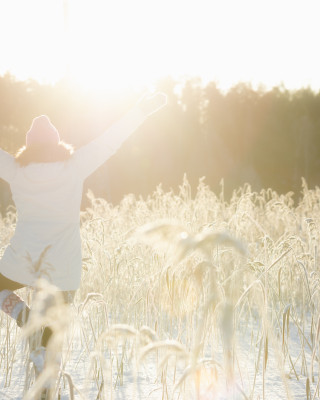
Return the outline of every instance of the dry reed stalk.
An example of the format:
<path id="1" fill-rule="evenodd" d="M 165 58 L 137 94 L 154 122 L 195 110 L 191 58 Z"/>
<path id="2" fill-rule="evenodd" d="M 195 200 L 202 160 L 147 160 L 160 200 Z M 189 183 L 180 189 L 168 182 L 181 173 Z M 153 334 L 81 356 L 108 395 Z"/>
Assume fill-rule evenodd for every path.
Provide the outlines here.
<path id="1" fill-rule="evenodd" d="M 318 295 L 320 278 L 317 268 L 319 229 L 319 189 L 311 190 L 304 183 L 301 202 L 295 206 L 290 195 L 280 195 L 269 189 L 254 193 L 248 184 L 234 192 L 230 202 L 225 200 L 222 181 L 220 194 L 216 195 L 201 181 L 195 194 L 185 178 L 178 194 L 173 192 L 165 193 L 160 186 L 147 200 L 128 196 L 116 208 L 90 194 L 91 206 L 81 214 L 84 259 L 83 282 L 77 296 L 73 323 L 76 327 L 81 349 L 81 357 L 89 359 L 93 355 L 92 363 L 87 367 L 86 376 L 96 383 L 96 396 L 106 399 L 108 390 L 114 398 L 115 388 L 125 378 L 124 369 L 150 346 L 154 351 L 155 357 L 145 357 L 143 362 L 154 362 L 159 368 L 161 379 L 159 383 L 163 397 L 173 398 L 172 376 L 183 397 L 186 383 L 193 379 L 197 386 L 197 395 L 206 390 L 204 376 L 206 367 L 210 368 L 210 362 L 202 364 L 203 355 L 212 360 L 217 372 L 217 382 L 227 375 L 240 375 L 235 369 L 242 354 L 232 340 L 245 325 L 249 337 L 259 336 L 257 352 L 253 343 L 249 354 L 252 360 L 253 378 L 247 381 L 243 373 L 234 386 L 237 393 L 244 398 L 263 395 L 263 389 L 257 385 L 263 373 L 265 379 L 264 396 L 268 398 L 267 380 L 273 355 L 279 358 L 280 373 L 284 386 L 284 398 L 291 399 L 286 374 L 304 383 L 299 370 L 310 378 L 304 392 L 314 400 L 319 393 L 319 377 L 316 383 L 311 380 L 317 376 L 316 363 L 320 363 L 318 349 L 320 304 Z M 1 340 L 0 367 L 7 385 L 11 385 L 15 374 L 14 361 L 19 351 L 19 337 L 14 325 L 1 317 L 1 329 L 4 335 Z M 0 218 L 0 234 L 3 244 L 8 242 L 15 223 L 15 213 L 11 210 L 5 218 Z M 161 338 L 173 340 L 185 350 L 151 346 L 166 341 Z M 64 366 L 71 362 L 72 346 L 70 337 L 69 347 L 64 353 Z M 225 363 L 215 363 L 224 342 Z M 146 243 L 131 239 L 134 232 L 139 232 Z M 291 342 L 296 332 L 299 338 L 295 349 Z M 228 302 L 233 312 L 229 315 L 224 307 Z M 186 369 L 181 373 L 177 367 L 181 361 Z M 247 253 L 241 250 L 242 243 L 246 243 Z M 228 334 L 221 341 L 221 332 Z M 111 328 L 120 324 L 121 329 Z"/>

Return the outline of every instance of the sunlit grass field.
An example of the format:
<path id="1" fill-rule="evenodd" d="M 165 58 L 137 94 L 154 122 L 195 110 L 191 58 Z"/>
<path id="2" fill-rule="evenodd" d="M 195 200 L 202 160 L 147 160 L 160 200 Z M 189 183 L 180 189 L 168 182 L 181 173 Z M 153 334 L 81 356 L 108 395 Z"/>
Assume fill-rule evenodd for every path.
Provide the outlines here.
<path id="1" fill-rule="evenodd" d="M 61 369 L 50 369 L 50 359 L 44 380 L 54 376 L 52 398 L 57 399 L 253 399 L 318 399 L 320 395 L 319 380 L 320 357 L 319 350 L 320 319 L 319 288 L 319 255 L 320 189 L 309 190 L 303 180 L 300 201 L 295 205 L 292 194 L 280 195 L 270 189 L 254 193 L 248 184 L 233 193 L 231 200 L 225 201 L 222 184 L 220 193 L 214 193 L 201 179 L 198 188 L 191 188 L 186 178 L 177 191 L 164 192 L 160 186 L 146 199 L 127 195 L 117 207 L 88 193 L 91 206 L 81 213 L 81 229 L 83 244 L 83 262 L 82 283 L 69 310 L 50 299 L 37 308 L 38 316 L 22 332 L 2 312 L 0 316 L 1 335 L 0 348 L 1 393 L 7 393 L 10 399 L 34 399 L 38 387 L 28 357 L 27 337 L 32 333 L 32 325 L 52 324 L 55 331 L 53 351 L 63 346 Z M 2 252 L 14 231 L 15 215 L 12 210 L 0 222 Z M 18 292 L 31 303 L 33 295 L 27 288 Z M 38 294 L 45 293 L 50 296 L 50 288 L 38 289 Z"/>

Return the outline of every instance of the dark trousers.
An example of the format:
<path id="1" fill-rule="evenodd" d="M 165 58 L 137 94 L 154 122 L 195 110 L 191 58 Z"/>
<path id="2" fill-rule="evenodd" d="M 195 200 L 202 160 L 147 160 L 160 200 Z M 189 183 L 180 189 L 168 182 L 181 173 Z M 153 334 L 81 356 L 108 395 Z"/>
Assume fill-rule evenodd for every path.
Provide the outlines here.
<path id="1" fill-rule="evenodd" d="M 0 273 L 0 291 L 5 290 L 9 290 L 14 291 L 27 286 L 16 282 L 11 280 L 7 278 Z M 75 294 L 75 291 L 61 291 L 64 300 L 66 304 L 68 304 L 72 302 Z"/>
<path id="2" fill-rule="evenodd" d="M 0 274 L 0 291 L 5 290 L 7 290 L 14 291 L 27 286 L 16 282 L 11 280 Z M 42 335 L 41 344 L 42 346 L 46 347 L 49 340 L 52 334 L 52 330 L 48 327 L 45 327 Z M 72 302 L 75 294 L 75 291 L 61 291 L 63 298 L 65 303 L 68 304 Z M 25 323 L 27 319 L 26 317 L 25 321 Z M 19 323 L 17 325 L 21 326 Z M 29 314 L 29 309 L 28 312 Z"/>

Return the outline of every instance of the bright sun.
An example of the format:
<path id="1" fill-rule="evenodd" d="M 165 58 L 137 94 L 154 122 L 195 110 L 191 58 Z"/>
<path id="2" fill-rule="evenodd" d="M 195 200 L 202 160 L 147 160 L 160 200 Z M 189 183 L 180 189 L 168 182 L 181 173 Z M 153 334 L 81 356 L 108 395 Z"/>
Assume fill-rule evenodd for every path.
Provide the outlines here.
<path id="1" fill-rule="evenodd" d="M 68 1 L 68 7 L 65 11 L 65 56 L 67 68 L 72 78 L 83 85 L 97 89 L 106 87 L 110 90 L 118 90 L 129 86 L 142 87 L 149 85 L 161 75 L 169 74 L 173 66 L 174 58 L 170 57 L 171 46 L 170 41 L 174 40 L 171 29 L 167 30 L 161 24 L 161 7 L 156 8 L 148 0 L 141 0 L 133 2 L 123 1 L 106 2 L 102 1 L 84 2 Z"/>
<path id="2" fill-rule="evenodd" d="M 106 87 L 110 90 L 118 90 L 126 86 L 142 87 L 151 85 L 157 78 L 169 75 L 176 77 L 180 75 L 200 76 L 205 80 L 213 79 L 216 72 L 224 77 L 224 83 L 230 86 L 236 61 L 239 76 L 249 72 L 247 62 L 249 54 L 243 54 L 240 36 L 250 40 L 256 52 L 259 44 L 253 42 L 255 38 L 250 36 L 250 30 L 244 25 L 240 34 L 235 36 L 233 27 L 237 30 L 237 19 L 232 16 L 227 7 L 219 7 L 219 14 L 209 7 L 210 1 L 206 0 L 192 2 L 164 0 L 157 2 L 150 0 L 129 0 L 105 1 L 97 0 L 87 1 L 65 0 L 64 18 L 65 32 L 64 48 L 66 65 L 72 79 L 84 86 L 97 89 Z M 252 72 L 256 65 L 251 65 Z M 221 23 L 227 19 L 227 24 Z M 210 64 L 215 66 L 210 70 Z"/>
<path id="3" fill-rule="evenodd" d="M 1 43 L 0 73 L 10 71 L 20 79 L 33 78 L 43 82 L 55 82 L 67 75 L 72 80 L 83 87 L 116 91 L 129 87 L 144 88 L 152 86 L 157 79 L 170 75 L 174 78 L 199 77 L 205 82 L 214 81 L 227 88 L 240 81 L 256 84 L 263 82 L 267 87 L 284 82 L 287 87 L 299 87 L 309 85 L 320 88 L 319 59 L 316 52 L 319 27 L 315 10 L 317 0 L 305 0 L 303 8 L 299 2 L 271 0 L 258 2 L 254 0 L 189 0 L 31 0 L 27 2 L 19 0 L 0 0 L 0 36 L 8 38 Z"/>

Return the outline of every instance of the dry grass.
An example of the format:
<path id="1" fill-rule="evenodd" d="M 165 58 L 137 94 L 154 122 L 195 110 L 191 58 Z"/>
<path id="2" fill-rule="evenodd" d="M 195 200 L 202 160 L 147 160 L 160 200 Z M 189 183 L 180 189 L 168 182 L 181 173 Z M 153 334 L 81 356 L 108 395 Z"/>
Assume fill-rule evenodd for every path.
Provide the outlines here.
<path id="1" fill-rule="evenodd" d="M 267 382 L 270 375 L 279 375 L 285 399 L 294 399 L 290 382 L 297 380 L 305 383 L 305 399 L 319 398 L 319 341 L 320 329 L 318 245 L 319 241 L 320 189 L 309 190 L 303 181 L 301 202 L 295 207 L 291 195 L 280 195 L 268 189 L 255 194 L 248 185 L 236 191 L 229 202 L 224 201 L 223 194 L 216 195 L 201 180 L 193 198 L 186 178 L 177 194 L 163 192 L 160 187 L 146 200 L 129 195 L 116 208 L 89 193 L 92 206 L 81 214 L 84 261 L 82 283 L 67 321 L 62 318 L 55 337 L 61 341 L 61 333 L 66 330 L 61 371 L 54 371 L 58 376 L 52 397 L 56 398 L 60 387 L 69 388 L 69 397 L 88 399 L 94 389 L 96 399 L 115 399 L 120 386 L 125 386 L 126 371 L 130 369 L 136 382 L 126 399 L 139 399 L 138 374 L 143 365 L 153 363 L 159 377 L 150 387 L 150 398 L 169 399 L 270 399 Z M 1 313 L 0 366 L 5 385 L 9 387 L 15 367 L 14 361 L 21 342 L 19 330 Z M 0 221 L 2 246 L 6 245 L 13 231 L 14 216 L 12 212 Z M 84 358 L 86 362 L 85 381 L 80 388 L 75 386 L 72 371 Z M 59 320 L 62 313 L 54 310 L 47 314 L 48 323 Z M 27 373 L 28 378 L 25 393 L 26 400 L 35 386 Z M 30 300 L 30 293 L 23 289 L 20 294 Z M 73 356 L 76 350 L 79 355 L 75 366 Z M 155 386 L 159 397 L 152 397 Z M 31 371 L 27 360 L 26 371 Z"/>

